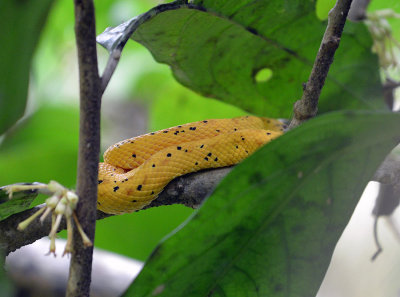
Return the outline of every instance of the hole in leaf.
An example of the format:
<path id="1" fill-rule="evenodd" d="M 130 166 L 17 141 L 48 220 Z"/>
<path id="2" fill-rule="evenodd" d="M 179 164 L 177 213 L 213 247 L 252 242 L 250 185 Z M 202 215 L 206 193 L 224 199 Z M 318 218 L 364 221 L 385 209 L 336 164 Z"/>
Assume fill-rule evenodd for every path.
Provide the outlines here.
<path id="1" fill-rule="evenodd" d="M 336 2 L 336 0 L 317 0 L 316 5 L 316 16 L 322 21 L 326 20 L 328 18 L 328 14 L 331 9 L 332 9 Z"/>
<path id="2" fill-rule="evenodd" d="M 258 83 L 262 83 L 266 82 L 271 79 L 272 75 L 273 75 L 273 71 L 269 68 L 264 68 L 262 69 L 258 70 L 254 77 L 256 82 Z"/>

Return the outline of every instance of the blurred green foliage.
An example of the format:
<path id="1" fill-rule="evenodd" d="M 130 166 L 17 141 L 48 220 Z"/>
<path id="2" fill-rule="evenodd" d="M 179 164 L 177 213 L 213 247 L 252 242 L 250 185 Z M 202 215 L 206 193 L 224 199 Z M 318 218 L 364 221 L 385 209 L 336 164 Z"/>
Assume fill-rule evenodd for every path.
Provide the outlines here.
<path id="1" fill-rule="evenodd" d="M 0 253 L 0 281 L 1 295 L 4 296 L 15 296 L 15 291 L 12 284 L 9 280 L 8 276 L 6 274 L 4 268 L 3 270 L 4 264 L 4 255 Z"/>
<path id="2" fill-rule="evenodd" d="M 10 127 L 24 114 L 28 90 L 29 74 L 33 53 L 40 37 L 41 32 L 52 4 L 54 0 L 47 0 L 43 1 L 0 1 L 0 27 L 2 31 L 0 35 L 0 59 L 1 63 L 0 68 L 0 134 L 4 133 Z"/>
<path id="3" fill-rule="evenodd" d="M 369 6 L 368 7 L 368 12 L 373 12 L 378 10 L 387 9 L 389 8 L 393 10 L 397 13 L 400 13 L 400 1 L 394 0 L 372 0 Z M 391 19 L 388 19 L 388 23 L 390 24 L 394 39 L 398 41 L 399 43 L 400 37 L 400 19 L 393 18 L 389 18 Z"/>

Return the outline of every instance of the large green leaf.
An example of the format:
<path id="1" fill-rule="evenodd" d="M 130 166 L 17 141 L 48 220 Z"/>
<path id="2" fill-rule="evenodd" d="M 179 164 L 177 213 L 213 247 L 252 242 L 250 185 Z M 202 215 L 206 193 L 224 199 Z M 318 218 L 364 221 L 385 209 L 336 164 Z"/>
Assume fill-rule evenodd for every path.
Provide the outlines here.
<path id="1" fill-rule="evenodd" d="M 22 116 L 24 112 L 26 104 L 29 78 L 29 74 L 33 53 L 39 39 L 41 30 L 45 22 L 53 0 L 38 0 L 34 1 L 0 1 L 0 26 L 2 33 L 0 36 L 0 107 L 0 134 L 2 134 Z"/>
<path id="2" fill-rule="evenodd" d="M 302 84 L 307 80 L 327 23 L 322 22 L 316 17 L 314 1 L 302 1 L 298 0 L 286 1 L 226 0 L 224 1 L 197 1 L 193 4 L 172 3 L 158 6 L 146 13 L 100 35 L 98 41 L 111 51 L 124 46 L 127 36 L 147 47 L 157 61 L 168 64 L 177 80 L 189 88 L 205 96 L 214 97 L 235 105 L 253 113 L 275 117 L 290 117 L 293 104 L 302 95 Z M 384 107 L 380 97 L 380 84 L 377 59 L 370 51 L 371 43 L 368 32 L 362 23 L 347 23 L 335 61 L 323 91 L 319 107 L 320 112 L 342 109 L 367 109 Z M 261 69 L 269 69 L 272 75 L 268 81 L 259 81 L 257 74 Z"/>
<path id="3" fill-rule="evenodd" d="M 314 296 L 320 285 L 336 244 L 366 184 L 383 158 L 399 142 L 400 134 L 397 128 L 400 124 L 400 114 L 357 111 L 346 111 L 329 114 L 313 119 L 267 145 L 234 169 L 188 223 L 156 248 L 139 276 L 127 292 L 127 296 L 286 296 Z"/>

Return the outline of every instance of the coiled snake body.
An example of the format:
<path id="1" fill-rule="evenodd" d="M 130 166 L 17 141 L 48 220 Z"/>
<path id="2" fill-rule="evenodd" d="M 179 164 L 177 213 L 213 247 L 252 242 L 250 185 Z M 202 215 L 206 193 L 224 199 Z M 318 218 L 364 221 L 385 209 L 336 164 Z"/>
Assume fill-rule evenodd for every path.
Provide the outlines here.
<path id="1" fill-rule="evenodd" d="M 281 135 L 283 130 L 283 124 L 278 120 L 248 116 L 229 119 L 213 119 L 186 124 L 124 140 L 110 147 L 104 154 L 104 163 L 99 163 L 98 194 L 98 209 L 106 213 L 115 214 L 127 213 L 141 209 L 155 199 L 167 184 L 173 179 L 179 176 L 204 169 L 230 166 L 238 163 L 258 149 L 264 144 Z"/>

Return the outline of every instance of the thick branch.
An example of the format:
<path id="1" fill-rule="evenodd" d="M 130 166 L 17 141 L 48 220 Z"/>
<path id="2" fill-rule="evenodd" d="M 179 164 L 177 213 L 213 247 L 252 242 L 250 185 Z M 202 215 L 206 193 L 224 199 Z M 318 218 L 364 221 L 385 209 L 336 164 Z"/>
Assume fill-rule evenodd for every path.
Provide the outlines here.
<path id="1" fill-rule="evenodd" d="M 342 33 L 352 0 L 338 0 L 334 8 L 329 13 L 328 24 L 316 58 L 309 78 L 304 90 L 302 98 L 294 104 L 294 113 L 293 118 L 289 126 L 289 129 L 293 128 L 299 125 L 303 122 L 313 117 L 317 114 L 317 107 L 320 94 L 329 70 L 330 66 L 333 61 L 334 55 L 339 45 Z"/>
<path id="2" fill-rule="evenodd" d="M 207 197 L 208 197 L 215 187 L 232 168 L 218 168 L 189 174 L 175 179 L 170 183 L 167 186 L 157 199 L 152 202 L 147 208 L 175 204 L 182 204 L 195 209 Z M 32 209 L 14 215 L 3 221 L 0 221 L 0 247 L 8 254 L 23 246 L 31 243 L 49 234 L 51 221 L 50 217 L 45 220 L 43 224 L 38 222 L 30 224 L 25 231 L 21 232 L 16 229 L 18 223 L 30 216 L 42 206 L 39 206 Z M 375 174 L 372 180 L 387 184 L 397 185 L 400 189 L 400 158 L 394 155 L 390 155 L 382 164 Z M 97 211 L 97 219 L 102 219 L 111 216 L 104 213 Z M 64 221 L 59 230 L 67 228 Z"/>
<path id="3" fill-rule="evenodd" d="M 152 202 L 147 208 L 161 206 L 161 205 L 182 204 L 195 209 L 205 198 L 209 196 L 213 189 L 232 168 L 220 168 L 193 173 L 175 179 L 170 183 L 167 186 L 157 199 Z M 14 215 L 0 222 L 0 248 L 4 250 L 7 254 L 21 247 L 31 243 L 45 236 L 47 236 L 50 230 L 51 222 L 50 216 L 41 224 L 37 221 L 29 225 L 26 230 L 22 232 L 17 230 L 17 225 L 45 205 L 41 205 L 36 207 Z M 97 219 L 101 219 L 110 216 L 99 211 L 97 213 Z M 58 230 L 62 230 L 67 227 L 64 221 Z"/>
<path id="4" fill-rule="evenodd" d="M 77 193 L 80 199 L 76 212 L 79 220 L 84 230 L 90 239 L 94 241 L 96 215 L 97 187 L 98 165 L 98 158 L 100 151 L 100 117 L 101 95 L 101 80 L 98 73 L 98 67 L 96 45 L 96 39 L 94 5 L 92 0 L 74 0 L 75 12 L 75 32 L 78 55 L 79 71 L 80 93 L 80 133 L 78 162 L 77 185 Z M 92 265 L 93 248 L 84 248 L 83 244 L 78 232 L 74 232 L 74 241 L 73 251 L 71 259 L 70 272 L 67 291 L 67 296 L 89 296 L 90 280 Z"/>

